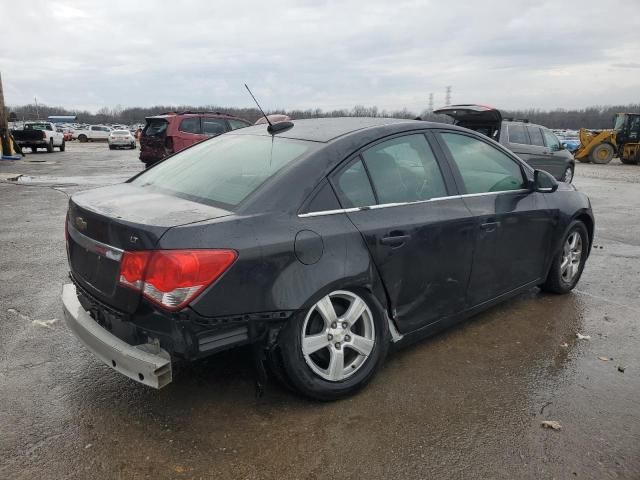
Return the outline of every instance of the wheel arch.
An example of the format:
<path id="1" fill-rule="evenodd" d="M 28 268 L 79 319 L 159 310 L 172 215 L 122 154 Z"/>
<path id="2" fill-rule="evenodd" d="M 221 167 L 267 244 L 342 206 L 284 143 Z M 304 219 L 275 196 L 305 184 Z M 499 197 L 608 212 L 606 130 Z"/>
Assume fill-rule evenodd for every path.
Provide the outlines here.
<path id="1" fill-rule="evenodd" d="M 585 211 L 581 211 L 576 214 L 572 219 L 572 221 L 576 220 L 580 221 L 585 224 L 589 237 L 589 247 L 588 251 L 590 252 L 593 244 L 593 240 L 595 231 L 595 223 L 593 217 Z"/>

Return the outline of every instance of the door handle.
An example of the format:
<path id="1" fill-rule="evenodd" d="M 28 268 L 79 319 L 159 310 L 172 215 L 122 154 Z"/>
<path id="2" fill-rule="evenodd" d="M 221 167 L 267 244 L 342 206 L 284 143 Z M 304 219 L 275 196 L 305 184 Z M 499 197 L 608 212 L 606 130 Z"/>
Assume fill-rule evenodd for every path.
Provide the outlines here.
<path id="1" fill-rule="evenodd" d="M 403 246 L 405 242 L 409 240 L 411 236 L 409 235 L 390 235 L 385 237 L 381 238 L 380 243 L 383 245 L 394 247 L 398 247 Z"/>
<path id="2" fill-rule="evenodd" d="M 487 233 L 490 233 L 496 231 L 500 224 L 500 222 L 488 222 L 480 225 L 481 229 Z"/>

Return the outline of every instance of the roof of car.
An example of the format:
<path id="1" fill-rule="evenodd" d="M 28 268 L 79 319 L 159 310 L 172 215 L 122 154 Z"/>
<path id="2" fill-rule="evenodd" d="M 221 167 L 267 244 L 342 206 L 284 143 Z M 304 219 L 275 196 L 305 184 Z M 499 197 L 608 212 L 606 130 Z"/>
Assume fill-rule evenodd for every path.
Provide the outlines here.
<path id="1" fill-rule="evenodd" d="M 414 125 L 421 123 L 427 123 L 411 120 L 387 118 L 353 117 L 329 117 L 325 118 L 321 118 L 297 120 L 292 121 L 294 125 L 290 128 L 281 132 L 274 134 L 280 137 L 326 143 L 354 132 L 366 129 L 391 125 L 407 124 Z M 227 134 L 262 135 L 268 136 L 272 135 L 267 131 L 267 125 L 261 124 L 236 130 Z"/>

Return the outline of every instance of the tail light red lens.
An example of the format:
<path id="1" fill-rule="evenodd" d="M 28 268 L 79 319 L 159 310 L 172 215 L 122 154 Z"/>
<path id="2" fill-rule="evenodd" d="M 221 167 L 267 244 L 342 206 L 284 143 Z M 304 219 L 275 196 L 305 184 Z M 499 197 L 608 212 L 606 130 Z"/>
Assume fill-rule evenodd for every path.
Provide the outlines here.
<path id="1" fill-rule="evenodd" d="M 141 292 L 148 299 L 169 310 L 179 310 L 196 298 L 202 291 L 216 280 L 233 264 L 237 257 L 237 253 L 233 250 L 168 250 L 125 252 L 121 261 L 120 274 L 120 284 Z"/>

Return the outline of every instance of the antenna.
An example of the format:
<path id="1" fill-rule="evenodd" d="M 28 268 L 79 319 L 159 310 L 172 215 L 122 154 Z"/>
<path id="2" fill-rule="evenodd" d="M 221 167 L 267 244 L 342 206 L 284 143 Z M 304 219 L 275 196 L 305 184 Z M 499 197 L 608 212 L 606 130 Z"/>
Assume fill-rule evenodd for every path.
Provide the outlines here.
<path id="1" fill-rule="evenodd" d="M 253 94 L 246 83 L 244 85 L 258 107 L 260 111 L 269 125 L 267 129 L 269 133 L 273 134 L 289 129 L 295 125 L 289 121 L 279 122 L 274 125 L 271 122 L 268 117 L 263 110 Z"/>
<path id="2" fill-rule="evenodd" d="M 244 85 L 258 107 L 258 108 L 266 120 L 270 127 L 273 127 L 273 125 L 263 110 L 253 94 L 246 83 Z"/>

